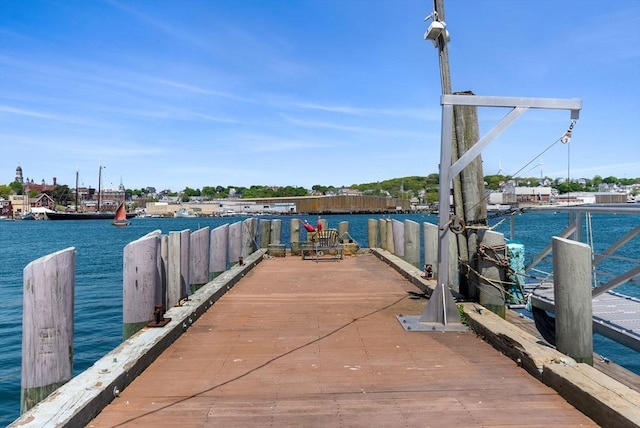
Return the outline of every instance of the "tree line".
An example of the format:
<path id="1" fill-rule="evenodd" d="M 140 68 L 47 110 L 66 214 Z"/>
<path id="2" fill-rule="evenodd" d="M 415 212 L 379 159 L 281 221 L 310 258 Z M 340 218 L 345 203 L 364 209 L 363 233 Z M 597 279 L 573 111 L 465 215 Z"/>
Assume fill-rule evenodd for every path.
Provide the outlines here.
<path id="1" fill-rule="evenodd" d="M 218 186 L 205 186 L 201 189 L 186 187 L 181 191 L 176 192 L 169 190 L 157 192 L 151 187 L 140 189 L 126 189 L 125 196 L 127 200 L 132 200 L 134 195 L 141 202 L 156 201 L 164 197 L 176 197 L 185 203 L 195 197 L 207 200 L 234 198 L 254 198 L 297 197 L 309 195 L 309 190 L 299 186 L 277 186 L 253 185 L 249 187 L 216 185 Z M 439 174 L 433 173 L 426 176 L 411 176 L 339 187 L 316 184 L 311 187 L 312 194 L 335 194 L 344 188 L 354 189 L 366 195 L 401 198 L 419 197 L 424 204 L 438 201 L 439 181 Z M 509 176 L 496 174 L 484 176 L 486 188 L 490 190 L 498 190 L 506 181 L 513 180 L 517 186 L 525 187 L 548 186 L 557 189 L 560 194 L 571 192 L 596 192 L 601 184 L 627 186 L 640 183 L 640 178 L 618 178 L 613 176 L 603 177 L 597 175 L 590 179 L 573 180 L 569 182 L 559 179 L 528 177 L 513 178 Z M 74 190 L 67 185 L 58 185 L 48 193 L 57 204 L 66 206 L 74 202 L 75 196 Z M 15 181 L 7 185 L 0 185 L 0 198 L 6 199 L 13 194 L 22 195 L 26 191 L 21 183 Z M 32 189 L 28 197 L 34 198 L 39 195 Z"/>

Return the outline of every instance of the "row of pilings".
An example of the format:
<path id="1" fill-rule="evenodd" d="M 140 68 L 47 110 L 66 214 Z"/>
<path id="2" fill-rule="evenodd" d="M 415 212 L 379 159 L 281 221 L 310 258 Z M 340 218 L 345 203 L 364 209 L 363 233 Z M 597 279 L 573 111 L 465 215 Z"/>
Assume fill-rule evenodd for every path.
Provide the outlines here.
<path id="1" fill-rule="evenodd" d="M 281 257 L 288 246 L 290 255 L 300 255 L 303 221 L 292 217 L 288 245 L 282 242 L 282 224 L 280 219 L 265 219 L 249 218 L 244 221 L 222 225 L 213 229 L 206 227 L 196 230 L 172 231 L 165 235 L 156 230 L 126 245 L 123 252 L 123 341 L 146 326 L 162 328 L 166 309 L 180 305 L 201 287 L 235 265 L 242 265 L 244 260 L 260 248 Z M 23 414 L 72 377 L 73 365 L 74 294 L 75 284 L 75 248 L 71 247 L 33 261 L 24 268 L 22 367 L 20 408 Z M 424 270 L 424 278 L 437 279 L 438 226 L 426 222 L 421 225 L 411 220 L 368 219 L 367 230 L 369 248 L 381 248 Z M 560 329 L 561 342 L 571 338 L 571 343 L 578 341 L 579 349 L 573 352 L 571 344 L 567 347 L 571 356 L 591 356 L 591 317 L 589 284 L 587 280 L 588 299 L 580 299 L 580 312 L 556 291 L 556 300 L 566 311 L 557 320 L 567 324 L 579 325 L 583 332 L 576 336 L 574 329 Z M 505 291 L 501 285 L 505 275 L 501 264 L 486 260 L 478 272 L 479 282 L 489 293 L 480 294 L 480 304 L 497 307 L 504 315 Z M 555 266 L 564 282 L 571 284 L 571 293 L 577 293 L 584 280 L 584 271 L 575 272 L 576 251 L 570 243 L 569 248 L 559 252 L 562 262 Z M 339 222 L 337 230 L 346 254 L 354 254 L 358 249 L 350 238 L 348 222 Z M 505 246 L 502 235 L 484 229 L 480 237 L 484 245 Z M 452 262 L 449 267 L 450 288 L 457 289 L 458 264 Z M 451 240 L 450 256 L 453 261 L 457 253 L 456 240 Z M 322 228 L 328 229 L 327 219 L 321 219 Z M 588 316 L 584 317 L 584 309 L 588 309 Z M 421 253 L 425 258 L 421 267 Z M 574 295 L 568 301 L 576 301 Z"/>

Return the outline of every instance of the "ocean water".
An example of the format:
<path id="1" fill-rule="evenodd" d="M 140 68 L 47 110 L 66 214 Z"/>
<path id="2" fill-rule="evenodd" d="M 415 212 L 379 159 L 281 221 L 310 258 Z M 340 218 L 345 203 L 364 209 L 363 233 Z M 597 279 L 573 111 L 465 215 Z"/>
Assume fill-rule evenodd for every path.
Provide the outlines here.
<path id="1" fill-rule="evenodd" d="M 107 221 L 0 221 L 0 294 L 0 411 L 0 425 L 7 425 L 19 416 L 23 269 L 30 262 L 44 256 L 69 247 L 76 247 L 74 361 L 74 374 L 80 373 L 118 345 L 122 339 L 122 260 L 124 247 L 129 243 L 154 230 L 161 230 L 163 234 L 188 229 L 194 231 L 207 226 L 214 228 L 222 224 L 239 221 L 243 218 L 135 218 L 128 228 L 115 228 Z M 525 244 L 528 260 L 551 242 L 551 237 L 560 233 L 567 225 L 567 215 L 548 212 L 529 212 L 515 217 L 516 239 Z M 602 251 L 609 242 L 640 223 L 640 215 L 606 215 L 598 214 L 593 223 L 594 236 L 593 240 L 596 251 Z M 638 353 L 598 335 L 594 340 L 595 351 L 640 375 L 640 359 Z M 327 217 L 329 227 L 337 228 L 339 222 L 348 221 L 350 236 L 363 247 L 367 247 L 367 219 L 383 217 L 374 215 L 336 215 Z M 420 223 L 437 223 L 437 216 L 424 214 L 385 216 L 401 220 L 409 219 Z M 628 258 L 640 261 L 640 236 L 625 246 L 623 254 Z M 640 286 L 626 284 L 615 289 L 621 293 L 640 297 Z M 630 261 L 616 260 L 605 266 L 612 271 L 629 266 Z M 288 239 L 291 217 L 279 217 L 282 221 L 283 240 Z M 509 237 L 509 221 L 496 225 L 496 230 Z M 317 216 L 296 216 L 315 225 Z M 541 267 L 551 269 L 550 257 Z M 497 224 L 500 219 L 494 219 L 491 224 Z"/>

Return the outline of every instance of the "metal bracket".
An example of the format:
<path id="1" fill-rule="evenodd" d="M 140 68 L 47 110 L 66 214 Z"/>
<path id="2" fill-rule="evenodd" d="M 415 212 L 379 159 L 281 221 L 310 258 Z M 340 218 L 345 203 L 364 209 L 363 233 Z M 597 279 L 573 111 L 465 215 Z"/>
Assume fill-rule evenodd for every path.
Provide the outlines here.
<path id="1" fill-rule="evenodd" d="M 398 315 L 397 318 L 405 331 L 467 331 L 470 329 L 461 323 L 460 316 L 455 302 L 451 293 L 445 285 L 441 283 L 441 286 L 436 287 L 430 298 L 424 313 L 420 317 L 419 315 L 413 316 Z"/>
<path id="2" fill-rule="evenodd" d="M 156 305 L 154 312 L 154 319 L 147 324 L 147 327 L 157 328 L 166 326 L 171 320 L 171 318 L 164 318 L 164 305 Z"/>

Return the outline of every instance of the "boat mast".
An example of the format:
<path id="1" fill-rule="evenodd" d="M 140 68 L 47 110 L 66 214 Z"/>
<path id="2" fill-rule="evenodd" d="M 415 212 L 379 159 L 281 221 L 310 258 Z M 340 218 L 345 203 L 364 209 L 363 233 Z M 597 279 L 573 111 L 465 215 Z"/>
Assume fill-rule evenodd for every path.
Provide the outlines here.
<path id="1" fill-rule="evenodd" d="M 102 168 L 105 168 L 101 165 L 99 165 L 99 172 L 98 191 L 98 201 L 97 212 L 100 212 L 101 210 L 101 172 Z"/>
<path id="2" fill-rule="evenodd" d="M 75 211 L 77 214 L 78 210 L 78 198 L 79 200 L 78 193 L 78 169 L 76 169 L 76 173 L 75 192 Z"/>

